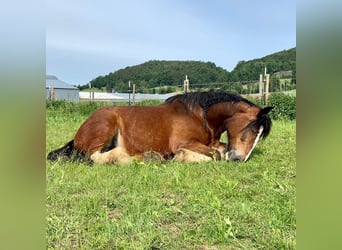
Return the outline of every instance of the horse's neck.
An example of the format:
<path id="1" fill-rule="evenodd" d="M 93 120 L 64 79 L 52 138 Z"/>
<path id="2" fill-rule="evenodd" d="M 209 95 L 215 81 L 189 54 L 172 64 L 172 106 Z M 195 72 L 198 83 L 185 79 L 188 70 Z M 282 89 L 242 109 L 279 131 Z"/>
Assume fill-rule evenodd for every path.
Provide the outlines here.
<path id="1" fill-rule="evenodd" d="M 208 109 L 207 120 L 208 124 L 210 128 L 216 136 L 220 135 L 225 129 L 224 125 L 224 121 L 229 118 L 234 116 L 237 112 L 241 112 L 241 107 L 239 107 L 234 103 L 221 103 L 213 105 Z"/>
<path id="2" fill-rule="evenodd" d="M 235 104 L 231 103 L 218 103 L 220 104 L 211 105 L 213 106 L 209 107 L 207 116 L 208 122 L 210 125 L 214 126 L 214 127 L 219 125 L 223 123 L 222 122 L 228 118 L 233 116 L 236 112 L 237 110 Z"/>

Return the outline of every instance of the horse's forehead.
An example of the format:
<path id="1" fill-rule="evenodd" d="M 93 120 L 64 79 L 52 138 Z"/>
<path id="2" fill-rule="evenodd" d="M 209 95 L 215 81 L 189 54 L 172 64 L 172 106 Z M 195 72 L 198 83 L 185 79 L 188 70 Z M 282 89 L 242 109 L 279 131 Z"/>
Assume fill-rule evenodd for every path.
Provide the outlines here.
<path id="1" fill-rule="evenodd" d="M 260 111 L 260 108 L 256 107 L 249 107 L 246 109 L 241 109 L 237 111 L 234 115 L 226 120 L 226 124 L 233 133 L 243 132 L 241 131 L 249 125 L 247 124 L 249 124 L 257 119 L 258 112 Z"/>
<path id="2" fill-rule="evenodd" d="M 237 116 L 235 117 L 247 120 L 254 120 L 256 119 L 258 114 L 260 110 L 260 108 L 252 106 L 242 106 L 237 110 L 236 114 Z"/>
<path id="3" fill-rule="evenodd" d="M 260 108 L 256 106 L 252 106 L 247 104 L 244 105 L 245 111 L 246 113 L 252 115 L 256 116 L 259 112 L 261 110 Z"/>

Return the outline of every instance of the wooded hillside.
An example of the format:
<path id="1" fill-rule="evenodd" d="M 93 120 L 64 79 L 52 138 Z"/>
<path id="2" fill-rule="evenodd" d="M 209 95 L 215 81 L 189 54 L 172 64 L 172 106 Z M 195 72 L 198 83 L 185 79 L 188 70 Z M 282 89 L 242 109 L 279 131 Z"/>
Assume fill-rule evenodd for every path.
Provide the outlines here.
<path id="1" fill-rule="evenodd" d="M 217 67 L 214 62 L 186 61 L 165 61 L 152 60 L 139 65 L 127 67 L 111 73 L 105 76 L 100 76 L 94 79 L 90 82 L 93 87 L 110 91 L 126 92 L 128 88 L 128 81 L 136 83 L 139 89 L 149 89 L 167 86 L 177 86 L 182 85 L 186 74 L 189 77 L 191 85 L 218 83 L 243 82 L 259 79 L 259 74 L 263 74 L 265 65 L 267 68 L 267 72 L 271 74 L 280 71 L 292 71 L 295 75 L 296 61 L 296 48 L 286 50 L 266 56 L 262 58 L 248 61 L 240 61 L 231 73 L 221 67 Z M 88 88 L 88 85 L 80 86 L 81 89 Z"/>
<path id="2" fill-rule="evenodd" d="M 230 74 L 232 81 L 249 81 L 258 79 L 260 74 L 264 72 L 265 65 L 267 68 L 267 73 L 272 75 L 276 72 L 283 71 L 287 71 L 291 70 L 293 73 L 293 78 L 295 78 L 296 68 L 296 48 L 291 48 L 293 49 L 286 50 L 269 55 L 262 58 L 252 60 L 248 61 L 242 61 L 238 62 L 238 63 L 234 69 Z"/>
<path id="3" fill-rule="evenodd" d="M 91 81 L 91 85 L 97 88 L 105 87 L 109 89 L 113 88 L 117 91 L 124 89 L 127 89 L 128 80 L 134 83 L 137 83 L 145 88 L 151 88 L 163 86 L 174 86 L 183 84 L 185 75 L 188 75 L 192 84 L 201 84 L 213 82 L 225 82 L 229 81 L 229 73 L 222 68 L 218 67 L 213 63 L 209 62 L 189 61 L 160 61 L 152 60 L 139 65 L 125 68 L 109 74 L 103 77 L 101 76 Z"/>

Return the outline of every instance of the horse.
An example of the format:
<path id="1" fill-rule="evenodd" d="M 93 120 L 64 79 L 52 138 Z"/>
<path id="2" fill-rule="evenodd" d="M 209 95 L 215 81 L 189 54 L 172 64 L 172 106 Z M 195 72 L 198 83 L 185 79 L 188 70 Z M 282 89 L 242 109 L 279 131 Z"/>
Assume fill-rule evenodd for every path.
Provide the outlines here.
<path id="1" fill-rule="evenodd" d="M 260 138 L 264 139 L 269 135 L 272 123 L 268 114 L 273 107 L 262 108 L 248 100 L 238 95 L 221 91 L 208 91 L 204 92 L 190 92 L 171 96 L 162 103 L 154 106 L 113 106 L 100 108 L 90 115 L 79 128 L 73 139 L 60 148 L 51 151 L 46 158 L 51 161 L 55 161 L 62 157 L 69 161 L 76 152 L 77 158 L 86 159 L 95 164 L 108 164 L 113 163 L 121 165 L 129 164 L 133 158 L 142 159 L 145 153 L 154 152 L 166 160 L 170 159 L 182 162 L 200 162 L 214 160 L 238 161 L 243 162 L 247 161 Z M 228 143 L 220 142 L 221 135 L 227 131 Z"/>

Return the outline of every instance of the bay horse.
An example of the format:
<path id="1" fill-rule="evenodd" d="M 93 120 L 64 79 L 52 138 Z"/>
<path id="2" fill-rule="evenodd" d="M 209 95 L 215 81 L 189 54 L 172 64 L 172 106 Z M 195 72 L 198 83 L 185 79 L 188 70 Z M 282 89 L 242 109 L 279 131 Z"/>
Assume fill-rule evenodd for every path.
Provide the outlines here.
<path id="1" fill-rule="evenodd" d="M 173 96 L 165 100 L 162 104 L 154 106 L 130 106 L 122 107 L 116 106 L 99 108 L 80 126 L 74 138 L 61 148 L 52 151 L 47 155 L 48 160 L 55 161 L 60 157 L 71 159 L 74 154 L 93 163 L 100 164 L 112 163 L 123 164 L 131 163 L 132 157 L 139 159 L 147 152 L 155 152 L 165 159 L 170 159 L 183 162 L 197 162 L 213 160 L 246 161 L 260 138 L 266 138 L 270 132 L 272 122 L 268 115 L 272 107 L 262 108 L 238 95 L 219 91 L 210 91 L 206 92 L 192 92 Z M 220 142 L 221 134 L 226 131 L 229 140 L 227 144 Z"/>

